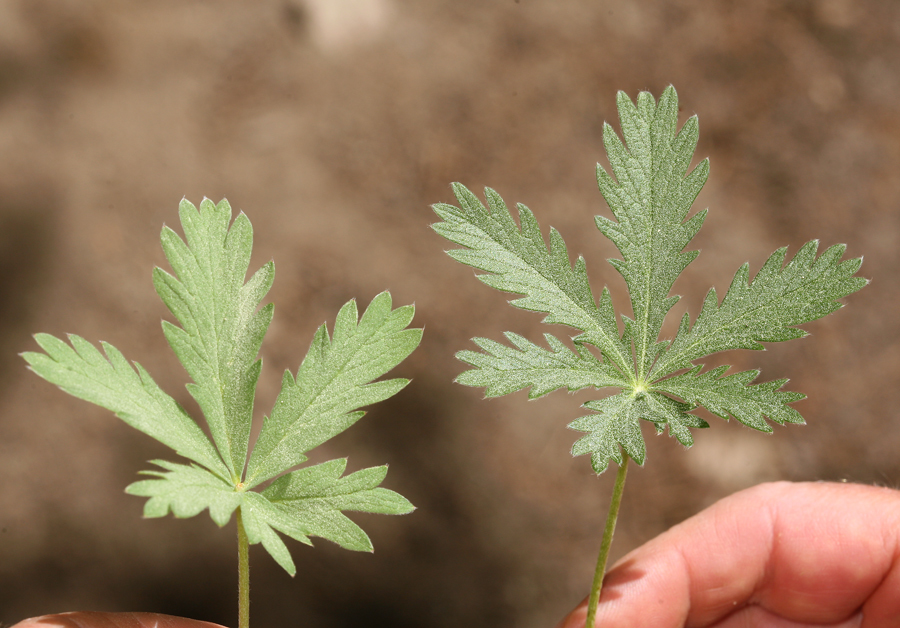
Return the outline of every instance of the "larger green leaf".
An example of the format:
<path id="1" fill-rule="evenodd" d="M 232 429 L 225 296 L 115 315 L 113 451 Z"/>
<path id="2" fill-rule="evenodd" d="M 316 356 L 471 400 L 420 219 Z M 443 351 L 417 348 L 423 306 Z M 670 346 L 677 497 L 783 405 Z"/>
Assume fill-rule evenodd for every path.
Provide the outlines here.
<path id="1" fill-rule="evenodd" d="M 840 260 L 846 247 L 836 244 L 816 259 L 816 242 L 807 243 L 783 269 L 785 249 L 776 251 L 750 283 L 747 264 L 739 270 L 721 305 L 712 289 L 694 325 L 686 313 L 674 340 L 659 337 L 666 316 L 680 297 L 670 294 L 675 281 L 699 252 L 684 251 L 705 220 L 705 209 L 688 218 L 691 206 L 709 175 L 707 159 L 691 169 L 698 138 L 698 118 L 691 117 L 678 130 L 678 94 L 669 86 L 657 102 L 648 92 L 640 93 L 635 104 L 621 91 L 617 101 L 624 143 L 607 123 L 602 134 L 613 175 L 597 165 L 597 182 L 614 218 L 595 217 L 596 226 L 616 247 L 623 258 L 608 260 L 627 282 L 633 317 L 623 316 L 624 330 L 620 335 L 607 288 L 595 303 L 581 256 L 573 267 L 561 235 L 551 227 L 549 251 L 533 213 L 519 203 L 519 226 L 495 191 L 486 189 L 487 207 L 459 183 L 452 186 L 460 207 L 437 203 L 433 208 L 442 221 L 432 226 L 436 232 L 464 248 L 447 251 L 452 258 L 486 272 L 478 279 L 498 289 L 524 295 L 510 304 L 547 314 L 544 321 L 580 329 L 574 352 L 558 339 L 546 335 L 549 351 L 518 335 L 505 332 L 513 347 L 482 338 L 473 339 L 481 351 L 462 350 L 456 356 L 472 367 L 457 378 L 461 384 L 483 387 L 489 398 L 529 387 L 531 399 L 558 389 L 619 388 L 618 394 L 583 404 L 596 413 L 575 420 L 569 427 L 588 433 L 573 446 L 573 455 L 591 454 L 593 468 L 600 474 L 611 461 L 623 463 L 625 454 L 642 464 L 646 452 L 639 421 L 648 420 L 687 447 L 693 444 L 691 429 L 708 425 L 692 412 L 701 405 L 724 419 L 732 416 L 752 428 L 770 431 L 769 423 L 802 423 L 802 418 L 790 404 L 802 398 L 802 394 L 780 390 L 785 380 L 755 384 L 756 370 L 725 376 L 725 367 L 704 373 L 693 363 L 713 353 L 739 348 L 762 349 L 761 342 L 788 340 L 806 335 L 796 327 L 842 307 L 838 300 L 866 285 L 866 279 L 855 276 L 862 259 Z M 600 349 L 602 361 L 585 347 L 588 343 Z"/>

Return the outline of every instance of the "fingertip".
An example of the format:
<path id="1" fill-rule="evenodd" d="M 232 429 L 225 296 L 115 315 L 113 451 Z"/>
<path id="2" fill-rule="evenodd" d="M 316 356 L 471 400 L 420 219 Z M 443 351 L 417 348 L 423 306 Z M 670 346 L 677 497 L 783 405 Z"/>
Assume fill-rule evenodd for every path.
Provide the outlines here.
<path id="1" fill-rule="evenodd" d="M 154 613 L 139 612 L 129 613 L 112 613 L 92 611 L 81 611 L 47 615 L 26 619 L 16 624 L 10 628 L 227 628 L 220 625 L 202 621 Z"/>
<path id="2" fill-rule="evenodd" d="M 584 628 L 586 620 L 588 598 L 586 597 L 583 601 L 557 624 L 555 628 Z"/>

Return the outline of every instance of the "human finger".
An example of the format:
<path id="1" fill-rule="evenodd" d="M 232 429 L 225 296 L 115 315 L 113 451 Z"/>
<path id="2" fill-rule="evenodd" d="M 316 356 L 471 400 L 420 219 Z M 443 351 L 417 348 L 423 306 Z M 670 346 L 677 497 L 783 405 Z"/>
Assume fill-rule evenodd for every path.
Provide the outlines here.
<path id="1" fill-rule="evenodd" d="M 112 613 L 89 611 L 48 615 L 27 619 L 16 624 L 11 628 L 226 628 L 218 624 L 168 615 L 138 612 L 132 613 Z"/>
<path id="2" fill-rule="evenodd" d="M 798 625 L 825 625 L 852 622 L 862 610 L 861 628 L 900 627 L 900 541 L 900 492 L 888 489 L 847 484 L 813 483 L 772 483 L 748 489 L 723 500 L 623 557 L 606 576 L 596 624 L 606 627 L 649 625 L 661 628 L 708 627 L 753 608 Z M 584 604 L 571 613 L 559 627 L 580 628 L 585 624 Z"/>

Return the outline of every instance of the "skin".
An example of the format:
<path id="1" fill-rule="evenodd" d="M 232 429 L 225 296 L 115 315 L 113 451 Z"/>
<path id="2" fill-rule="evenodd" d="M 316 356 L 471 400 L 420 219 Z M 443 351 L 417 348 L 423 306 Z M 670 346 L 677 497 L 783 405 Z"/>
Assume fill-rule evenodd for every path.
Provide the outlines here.
<path id="1" fill-rule="evenodd" d="M 890 489 L 849 484 L 781 482 L 761 485 L 732 495 L 626 555 L 606 575 L 595 626 L 606 628 L 633 628 L 643 626 L 658 628 L 900 628 L 900 492 Z M 561 628 L 585 628 L 586 599 L 556 627 Z"/>
<path id="2" fill-rule="evenodd" d="M 891 489 L 847 484 L 781 482 L 757 486 L 730 496 L 638 548 L 619 561 L 606 576 L 596 626 L 606 628 L 764 628 L 900 628 L 900 492 Z M 149 613 L 91 613 L 83 612 L 41 617 L 20 622 L 12 628 L 224 628 L 215 624 Z M 587 599 L 556 627 L 584 628 Z"/>
<path id="3" fill-rule="evenodd" d="M 115 613 L 93 612 L 73 612 L 26 619 L 11 628 L 225 628 L 221 625 L 200 621 L 153 613 Z"/>

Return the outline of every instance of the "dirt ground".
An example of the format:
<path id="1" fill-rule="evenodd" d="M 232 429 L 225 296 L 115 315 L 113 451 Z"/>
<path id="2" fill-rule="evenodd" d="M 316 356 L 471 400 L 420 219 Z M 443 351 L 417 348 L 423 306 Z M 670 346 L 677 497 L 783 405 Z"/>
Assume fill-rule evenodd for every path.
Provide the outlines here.
<path id="1" fill-rule="evenodd" d="M 409 517 L 355 516 L 374 540 L 374 555 L 351 553 L 321 540 L 312 548 L 288 542 L 300 573 L 292 580 L 257 546 L 252 553 L 254 625 L 549 628 L 586 594 L 614 474 L 593 475 L 588 460 L 568 455 L 577 434 L 565 429 L 591 395 L 557 393 L 529 403 L 525 392 L 493 400 L 451 382 L 464 366 L 453 357 L 474 335 L 500 339 L 507 329 L 539 341 L 542 317 L 516 310 L 442 252 L 449 245 L 430 230 L 433 202 L 450 202 L 452 180 L 479 191 L 487 184 L 561 231 L 573 254 L 585 254 L 595 291 L 609 284 L 618 307 L 626 308 L 623 282 L 604 260 L 618 254 L 593 226 L 592 215 L 609 213 L 594 180 L 595 162 L 603 161 L 602 122 L 616 122 L 615 93 L 678 89 L 683 116 L 700 115 L 699 158 L 710 156 L 711 176 L 695 207 L 711 209 L 696 244 L 703 252 L 675 287 L 693 314 L 711 285 L 722 293 L 743 261 L 755 271 L 776 247 L 845 242 L 873 282 L 830 318 L 808 325 L 810 339 L 717 357 L 712 363 L 762 368 L 764 379 L 792 378 L 789 387 L 810 397 L 796 405 L 809 423 L 764 434 L 714 418 L 690 451 L 648 430 L 648 464 L 629 473 L 613 559 L 728 493 L 768 480 L 844 480 L 893 485 L 900 479 L 900 316 L 900 211 L 900 3 L 888 0 L 740 1 L 662 0 L 160 0 L 0 0 L 0 478 L 0 625 L 41 613 L 80 609 L 154 611 L 236 623 L 234 527 L 219 531 L 205 513 L 190 520 L 141 520 L 143 501 L 122 492 L 151 459 L 175 455 L 102 410 L 71 398 L 29 373 L 17 353 L 36 348 L 30 334 L 42 331 L 108 341 L 152 372 L 160 385 L 193 411 L 184 372 L 168 350 L 158 321 L 169 316 L 151 288 L 150 270 L 165 263 L 157 237 L 164 222 L 176 227 L 179 200 L 227 197 L 255 226 L 254 267 L 275 259 L 275 319 L 264 347 L 258 418 L 273 402 L 283 369 L 296 370 L 316 327 L 353 296 L 363 304 L 387 288 L 397 304 L 414 302 L 426 335 L 420 349 L 395 372 L 415 381 L 315 453 L 315 461 L 347 456 L 351 470 L 389 462 L 387 484 L 419 506 Z"/>

